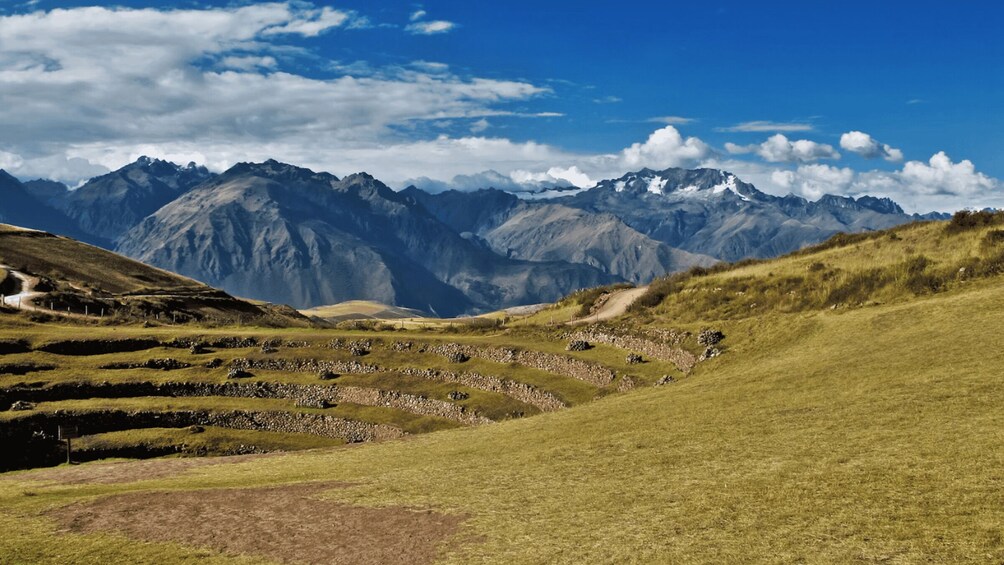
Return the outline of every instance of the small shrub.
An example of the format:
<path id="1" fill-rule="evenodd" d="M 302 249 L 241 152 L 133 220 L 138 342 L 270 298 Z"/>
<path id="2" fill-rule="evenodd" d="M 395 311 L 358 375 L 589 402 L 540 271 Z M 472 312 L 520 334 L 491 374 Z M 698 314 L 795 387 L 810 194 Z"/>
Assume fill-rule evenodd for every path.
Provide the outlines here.
<path id="1" fill-rule="evenodd" d="M 1004 224 L 1004 211 L 994 211 L 984 210 L 978 211 L 962 210 L 955 213 L 947 226 L 945 231 L 950 234 L 956 234 L 984 227 Z"/>
<path id="2" fill-rule="evenodd" d="M 1004 230 L 989 230 L 983 238 L 982 245 L 984 249 L 991 249 L 1004 243 Z"/>

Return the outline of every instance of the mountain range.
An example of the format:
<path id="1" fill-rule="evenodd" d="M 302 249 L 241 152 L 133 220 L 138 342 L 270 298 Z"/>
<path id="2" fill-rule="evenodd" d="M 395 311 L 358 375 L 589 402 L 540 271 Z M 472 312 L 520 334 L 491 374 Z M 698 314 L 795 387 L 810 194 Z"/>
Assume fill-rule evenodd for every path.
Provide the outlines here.
<path id="1" fill-rule="evenodd" d="M 777 256 L 823 240 L 836 233 L 881 229 L 933 216 L 908 215 L 890 199 L 826 196 L 814 202 L 792 195 L 778 197 L 764 193 L 730 173 L 713 169 L 642 170 L 600 182 L 588 190 L 553 191 L 562 197 L 528 200 L 495 188 L 464 192 L 452 190 L 434 194 L 412 187 L 397 192 L 365 172 L 341 178 L 278 162 L 240 163 L 219 175 L 193 164 L 185 166 L 145 157 L 73 189 L 45 179 L 22 182 L 0 170 L 0 221 L 75 237 L 243 296 L 306 308 L 356 299 L 372 300 L 446 316 L 549 301 L 581 288 L 622 281 L 642 284 L 662 274 L 723 261 Z"/>

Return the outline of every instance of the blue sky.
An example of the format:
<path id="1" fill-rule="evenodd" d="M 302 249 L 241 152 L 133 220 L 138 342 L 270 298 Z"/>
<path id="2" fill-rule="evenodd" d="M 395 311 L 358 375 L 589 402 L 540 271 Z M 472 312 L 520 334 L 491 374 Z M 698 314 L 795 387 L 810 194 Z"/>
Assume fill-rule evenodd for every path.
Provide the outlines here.
<path id="1" fill-rule="evenodd" d="M 873 2 L 700 2 L 312 2 L 289 3 L 0 1 L 0 93 L 7 101 L 8 136 L 0 139 L 0 163 L 20 176 L 53 176 L 70 182 L 120 165 L 144 152 L 176 160 L 189 158 L 219 169 L 237 161 L 274 157 L 344 175 L 364 168 L 396 186 L 410 182 L 475 188 L 489 169 L 516 185 L 585 184 L 641 166 L 716 166 L 730 168 L 767 191 L 817 197 L 824 192 L 889 195 L 913 209 L 1002 205 L 1004 118 L 1000 103 L 1004 89 L 1004 8 L 995 3 Z"/>

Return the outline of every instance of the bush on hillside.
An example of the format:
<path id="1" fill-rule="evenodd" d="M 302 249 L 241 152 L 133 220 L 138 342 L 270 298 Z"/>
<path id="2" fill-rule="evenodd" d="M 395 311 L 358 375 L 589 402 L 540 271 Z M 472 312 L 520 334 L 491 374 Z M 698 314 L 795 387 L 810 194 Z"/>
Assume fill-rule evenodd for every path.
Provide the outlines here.
<path id="1" fill-rule="evenodd" d="M 946 228 L 946 232 L 950 234 L 954 234 L 989 226 L 1004 225 L 1004 211 L 992 211 L 984 210 L 978 211 L 962 210 L 955 213 Z"/>

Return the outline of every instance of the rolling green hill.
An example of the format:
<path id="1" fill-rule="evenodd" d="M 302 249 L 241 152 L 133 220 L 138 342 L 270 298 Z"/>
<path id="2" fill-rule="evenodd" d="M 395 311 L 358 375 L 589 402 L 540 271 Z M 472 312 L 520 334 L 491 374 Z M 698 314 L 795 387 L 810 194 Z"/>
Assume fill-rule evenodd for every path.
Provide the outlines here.
<path id="1" fill-rule="evenodd" d="M 1004 376 L 1004 286 L 1000 275 L 1000 216 L 915 225 L 829 243 L 773 261 L 693 272 L 654 283 L 628 316 L 587 329 L 596 348 L 567 355 L 603 364 L 636 381 L 633 391 L 601 391 L 526 370 L 520 374 L 562 397 L 571 407 L 479 426 L 460 426 L 392 441 L 257 457 L 88 464 L 0 475 L 0 553 L 17 562 L 340 562 L 363 561 L 540 563 L 629 562 L 662 563 L 998 563 L 1004 561 Z M 711 356 L 688 371 L 667 368 L 674 382 L 654 387 L 667 363 L 627 364 L 623 354 L 656 334 L 692 353 L 709 353 L 695 341 L 705 327 L 724 333 Z M 531 325 L 493 334 L 415 333 L 416 339 L 510 344 L 559 354 L 575 330 Z M 35 328 L 33 347 L 53 337 L 51 328 Z M 226 520 L 227 512 L 256 517 L 242 521 Z M 353 339 L 390 337 L 356 332 Z M 378 352 L 388 365 L 396 353 Z"/>

